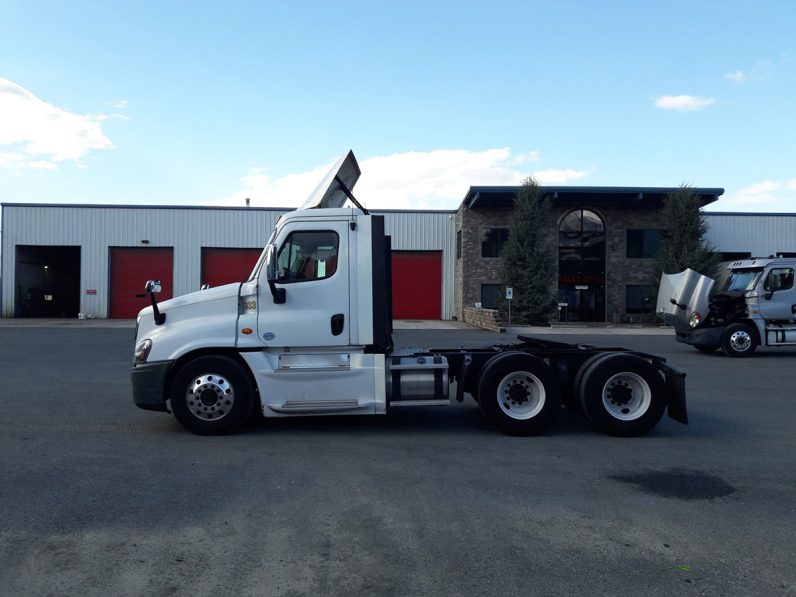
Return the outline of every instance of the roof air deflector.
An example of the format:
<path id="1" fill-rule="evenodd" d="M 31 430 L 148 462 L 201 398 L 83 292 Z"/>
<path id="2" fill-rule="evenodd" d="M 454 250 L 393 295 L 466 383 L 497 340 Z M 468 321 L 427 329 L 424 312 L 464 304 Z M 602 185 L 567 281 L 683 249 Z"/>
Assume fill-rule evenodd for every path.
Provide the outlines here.
<path id="1" fill-rule="evenodd" d="M 343 206 L 346 200 L 350 198 L 361 208 L 358 202 L 354 199 L 351 192 L 361 173 L 353 151 L 349 151 L 346 155 L 339 159 L 325 176 L 300 209 L 327 208 L 338 208 Z"/>

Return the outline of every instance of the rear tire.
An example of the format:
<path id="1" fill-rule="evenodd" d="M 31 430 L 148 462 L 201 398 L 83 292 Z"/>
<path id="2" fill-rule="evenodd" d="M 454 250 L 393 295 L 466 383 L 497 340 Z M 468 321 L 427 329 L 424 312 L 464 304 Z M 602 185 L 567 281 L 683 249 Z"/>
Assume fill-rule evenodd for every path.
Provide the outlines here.
<path id="1" fill-rule="evenodd" d="M 727 327 L 722 335 L 722 349 L 729 357 L 746 357 L 754 353 L 758 343 L 756 333 L 749 325 L 741 323 L 736 323 Z"/>
<path id="2" fill-rule="evenodd" d="M 171 387 L 171 409 L 175 417 L 184 428 L 198 435 L 220 435 L 234 432 L 250 417 L 254 402 L 254 393 L 248 373 L 236 360 L 225 356 L 203 356 L 188 362 L 175 375 Z"/>
<path id="3" fill-rule="evenodd" d="M 666 408 L 665 384 L 655 367 L 640 357 L 631 354 L 611 353 L 594 361 L 584 373 L 579 390 L 579 398 L 582 410 L 586 418 L 595 428 L 609 435 L 628 437 L 645 434 L 659 422 Z"/>
<path id="4" fill-rule="evenodd" d="M 561 395 L 560 382 L 552 370 L 541 359 L 519 352 L 507 352 L 492 358 L 484 367 L 478 387 L 479 404 L 487 419 L 508 435 L 523 436 L 538 435 L 545 432 L 553 422 L 561 410 Z"/>

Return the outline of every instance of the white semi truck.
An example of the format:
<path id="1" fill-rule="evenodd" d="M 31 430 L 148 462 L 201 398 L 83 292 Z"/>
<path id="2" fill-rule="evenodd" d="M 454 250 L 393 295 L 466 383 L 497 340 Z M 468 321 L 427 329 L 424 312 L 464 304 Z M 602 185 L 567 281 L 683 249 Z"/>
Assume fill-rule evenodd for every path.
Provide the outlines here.
<path id="1" fill-rule="evenodd" d="M 487 419 L 504 432 L 515 435 L 542 434 L 553 422 L 564 404 L 579 408 L 594 427 L 609 434 L 628 437 L 645 433 L 656 425 L 664 413 L 686 425 L 685 375 L 656 356 L 618 348 L 604 349 L 519 336 L 519 343 L 466 350 L 460 348 L 398 349 L 392 345 L 390 238 L 385 235 L 383 216 L 369 214 L 351 193 L 361 171 L 351 151 L 339 161 L 301 208 L 280 217 L 252 274 L 243 282 L 207 289 L 157 303 L 158 281 L 146 282 L 153 303 L 138 314 L 132 381 L 134 403 L 143 409 L 172 412 L 182 426 L 198 434 L 232 433 L 258 409 L 266 417 L 321 415 L 384 414 L 399 407 L 448 405 L 452 399 L 461 402 L 467 392 L 477 401 Z"/>
<path id="2" fill-rule="evenodd" d="M 680 273 L 662 276 L 657 302 L 657 313 L 666 322 L 674 327 L 677 341 L 692 345 L 702 352 L 713 352 L 720 348 L 728 355 L 734 357 L 750 356 L 760 345 L 775 347 L 796 346 L 796 287 L 794 283 L 796 259 L 768 257 L 735 261 L 727 265 L 727 273 L 717 291 L 713 292 L 715 281 L 690 269 Z"/>

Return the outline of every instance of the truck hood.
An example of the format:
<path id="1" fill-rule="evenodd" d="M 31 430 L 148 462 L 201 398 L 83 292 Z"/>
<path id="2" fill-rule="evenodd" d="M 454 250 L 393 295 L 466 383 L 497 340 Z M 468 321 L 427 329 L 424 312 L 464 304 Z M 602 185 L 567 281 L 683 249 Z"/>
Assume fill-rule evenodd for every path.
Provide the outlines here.
<path id="1" fill-rule="evenodd" d="M 207 346 L 222 347 L 233 347 L 236 343 L 236 323 L 238 315 L 238 294 L 242 283 L 234 283 L 192 293 L 158 303 L 159 311 L 167 316 L 165 323 L 159 326 L 155 324 L 151 305 L 139 312 L 137 343 L 147 337 L 153 343 L 149 358 L 149 362 L 172 360 L 190 351 Z M 201 334 L 197 334 L 197 330 L 201 330 Z"/>
<path id="2" fill-rule="evenodd" d="M 158 303 L 159 310 L 164 313 L 168 313 L 168 311 L 188 306 L 192 306 L 198 304 L 233 297 L 237 297 L 241 283 L 233 283 L 221 286 L 198 291 L 184 295 L 178 296 Z M 150 305 L 140 311 L 139 316 L 151 315 L 153 310 Z"/>
<path id="3" fill-rule="evenodd" d="M 659 317 L 679 331 L 690 331 L 689 319 L 692 313 L 698 312 L 704 320 L 708 312 L 710 291 L 715 283 L 713 279 L 702 275 L 690 269 L 686 270 L 677 274 L 662 274 L 660 283 L 656 311 Z"/>

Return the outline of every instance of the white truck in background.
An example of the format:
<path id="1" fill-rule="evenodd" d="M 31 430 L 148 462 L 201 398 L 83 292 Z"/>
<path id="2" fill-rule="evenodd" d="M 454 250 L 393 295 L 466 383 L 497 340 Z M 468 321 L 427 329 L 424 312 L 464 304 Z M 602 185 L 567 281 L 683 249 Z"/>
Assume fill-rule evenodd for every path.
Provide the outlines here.
<path id="1" fill-rule="evenodd" d="M 460 348 L 396 349 L 392 341 L 390 236 L 385 235 L 383 216 L 371 215 L 351 193 L 361 171 L 351 151 L 334 166 L 302 208 L 281 216 L 248 280 L 205 290 L 157 303 L 158 281 L 146 282 L 153 303 L 138 315 L 134 361 L 131 373 L 134 403 L 142 409 L 171 412 L 183 427 L 200 435 L 235 432 L 257 408 L 266 418 L 317 415 L 385 414 L 394 408 L 447 405 L 468 393 L 477 401 L 487 419 L 509 435 L 541 434 L 553 423 L 563 403 L 579 408 L 595 428 L 616 436 L 639 436 L 654 427 L 667 409 L 671 418 L 687 424 L 684 375 L 657 356 L 618 348 L 602 349 L 519 336 L 520 343 L 465 350 Z"/>
<path id="2" fill-rule="evenodd" d="M 796 346 L 796 287 L 794 283 L 796 259 L 767 257 L 735 261 L 727 266 L 727 275 L 720 284 L 717 292 L 713 293 L 715 280 L 688 269 L 678 274 L 662 275 L 657 302 L 657 315 L 674 327 L 677 341 L 692 345 L 702 352 L 713 352 L 720 348 L 731 357 L 745 357 L 751 355 L 759 345 L 773 347 Z"/>

